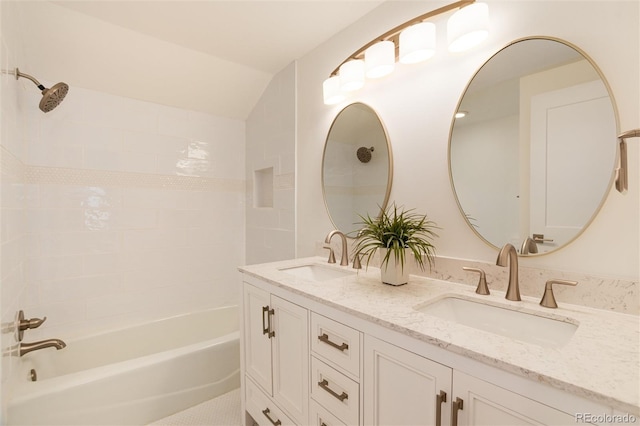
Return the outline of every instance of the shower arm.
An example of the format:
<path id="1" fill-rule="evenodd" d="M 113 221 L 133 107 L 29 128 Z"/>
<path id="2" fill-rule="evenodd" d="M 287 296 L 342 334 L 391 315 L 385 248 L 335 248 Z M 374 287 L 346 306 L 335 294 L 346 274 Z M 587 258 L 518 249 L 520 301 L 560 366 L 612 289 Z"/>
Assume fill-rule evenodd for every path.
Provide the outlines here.
<path id="1" fill-rule="evenodd" d="M 629 138 L 640 137 L 640 129 L 634 129 L 622 133 L 618 135 L 620 156 L 619 161 L 619 166 L 616 170 L 615 187 L 620 193 L 625 193 L 628 189 L 628 176 L 627 153 L 626 139 Z"/>
<path id="2" fill-rule="evenodd" d="M 18 68 L 16 68 L 15 72 L 16 80 L 17 80 L 21 77 L 26 78 L 33 82 L 40 90 L 46 90 L 46 88 L 36 79 L 30 75 L 23 73 L 20 72 Z"/>

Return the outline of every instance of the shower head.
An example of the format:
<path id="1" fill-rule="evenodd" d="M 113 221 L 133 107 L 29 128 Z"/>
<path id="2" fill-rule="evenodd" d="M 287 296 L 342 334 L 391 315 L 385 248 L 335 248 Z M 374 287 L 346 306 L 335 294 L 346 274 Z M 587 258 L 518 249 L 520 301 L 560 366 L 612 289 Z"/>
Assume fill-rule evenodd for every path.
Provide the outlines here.
<path id="1" fill-rule="evenodd" d="M 68 93 L 69 87 L 66 83 L 61 82 L 54 85 L 50 88 L 46 88 L 33 77 L 27 74 L 21 73 L 17 67 L 15 72 L 16 80 L 22 77 L 29 79 L 40 89 L 43 96 L 39 104 L 39 108 L 46 113 L 57 107 L 63 100 Z"/>
<path id="2" fill-rule="evenodd" d="M 359 161 L 363 163 L 367 163 L 371 160 L 372 154 L 370 154 L 374 151 L 374 147 L 366 148 L 368 147 L 359 147 L 356 154 Z"/>

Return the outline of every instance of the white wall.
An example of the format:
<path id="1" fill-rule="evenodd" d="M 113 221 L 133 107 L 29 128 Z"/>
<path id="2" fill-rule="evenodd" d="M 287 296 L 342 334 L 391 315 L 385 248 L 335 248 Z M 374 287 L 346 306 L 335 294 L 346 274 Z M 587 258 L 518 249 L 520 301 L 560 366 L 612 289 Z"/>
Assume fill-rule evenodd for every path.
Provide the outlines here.
<path id="1" fill-rule="evenodd" d="M 449 181 L 447 151 L 452 115 L 468 81 L 477 69 L 494 53 L 514 39 L 535 35 L 558 37 L 574 44 L 585 51 L 598 65 L 610 84 L 619 112 L 620 131 L 640 127 L 639 79 L 640 51 L 638 32 L 639 6 L 637 2 L 609 1 L 556 2 L 552 1 L 488 1 L 492 21 L 490 38 L 480 47 L 470 52 L 455 55 L 447 53 L 444 37 L 440 37 L 437 56 L 429 62 L 412 66 L 399 66 L 393 74 L 378 82 L 372 82 L 342 105 L 324 106 L 322 99 L 322 82 L 345 57 L 380 34 L 401 23 L 446 2 L 387 2 L 300 60 L 298 66 L 298 115 L 297 164 L 298 214 L 297 255 L 315 255 L 317 244 L 331 227 L 323 203 L 320 181 L 321 155 L 326 134 L 335 115 L 349 102 L 359 101 L 367 103 L 378 112 L 389 133 L 395 162 L 391 200 L 426 213 L 443 228 L 436 243 L 439 256 L 495 262 L 496 250 L 480 240 L 465 223 L 457 207 Z M 638 140 L 630 140 L 629 146 L 631 190 L 625 196 L 611 190 L 603 208 L 587 230 L 573 243 L 557 252 L 540 257 L 521 259 L 521 265 L 637 279 L 639 271 L 639 202 L 640 188 L 638 176 L 640 150 Z M 445 17 L 436 21 L 439 34 L 444 34 L 446 21 Z"/>
<path id="2" fill-rule="evenodd" d="M 296 67 L 293 63 L 274 76 L 249 116 L 246 123 L 247 138 L 246 161 L 247 199 L 246 208 L 246 264 L 252 264 L 291 258 L 295 257 L 295 151 L 296 95 L 295 91 Z M 266 191 L 271 198 L 271 206 L 267 207 L 256 206 L 254 195 L 255 190 Z M 272 181 L 263 183 L 262 187 L 256 186 L 254 172 L 267 169 L 272 171 Z"/>

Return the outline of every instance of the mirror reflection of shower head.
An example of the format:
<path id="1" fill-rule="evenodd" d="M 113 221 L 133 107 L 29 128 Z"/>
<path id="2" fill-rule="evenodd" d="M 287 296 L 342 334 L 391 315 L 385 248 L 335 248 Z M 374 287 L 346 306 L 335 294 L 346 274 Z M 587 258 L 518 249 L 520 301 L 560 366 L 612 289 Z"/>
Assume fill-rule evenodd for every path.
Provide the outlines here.
<path id="1" fill-rule="evenodd" d="M 357 151 L 357 157 L 359 161 L 363 163 L 367 163 L 371 160 L 372 154 L 370 154 L 374 151 L 374 147 L 366 148 L 368 147 L 359 147 Z"/>
<path id="2" fill-rule="evenodd" d="M 17 67 L 15 72 L 16 80 L 22 77 L 29 79 L 40 89 L 43 96 L 39 104 L 39 108 L 46 113 L 54 109 L 63 101 L 69 90 L 69 86 L 65 83 L 61 82 L 54 85 L 50 88 L 46 88 L 33 77 L 27 74 L 21 73 Z"/>

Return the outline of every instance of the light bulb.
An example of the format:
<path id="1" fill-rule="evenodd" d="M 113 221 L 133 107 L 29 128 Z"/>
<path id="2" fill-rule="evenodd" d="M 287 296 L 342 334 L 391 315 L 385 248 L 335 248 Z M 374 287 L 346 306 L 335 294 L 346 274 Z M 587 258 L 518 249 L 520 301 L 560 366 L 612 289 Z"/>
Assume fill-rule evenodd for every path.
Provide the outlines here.
<path id="1" fill-rule="evenodd" d="M 369 47 L 365 52 L 365 62 L 366 78 L 378 78 L 389 74 L 394 70 L 395 64 L 395 44 L 391 41 L 382 41 Z"/>
<path id="2" fill-rule="evenodd" d="M 323 81 L 323 92 L 324 104 L 329 105 L 333 105 L 342 102 L 346 97 L 344 93 L 340 89 L 340 80 L 338 76 L 333 76 Z"/>
<path id="3" fill-rule="evenodd" d="M 339 69 L 340 89 L 345 92 L 355 91 L 364 86 L 365 73 L 364 60 L 351 60 L 341 65 Z"/>
<path id="4" fill-rule="evenodd" d="M 447 23 L 447 34 L 449 47 L 449 51 L 454 52 L 461 52 L 469 49 L 477 45 L 485 39 L 488 35 L 489 22 L 488 13 L 488 5 L 485 3 L 474 3 L 470 5 L 462 8 L 450 17 Z"/>
<path id="5" fill-rule="evenodd" d="M 435 54 L 436 36 L 436 29 L 435 24 L 428 22 L 422 22 L 404 29 L 400 34 L 399 41 L 400 47 L 400 62 L 406 64 L 412 64 L 427 60 Z"/>

